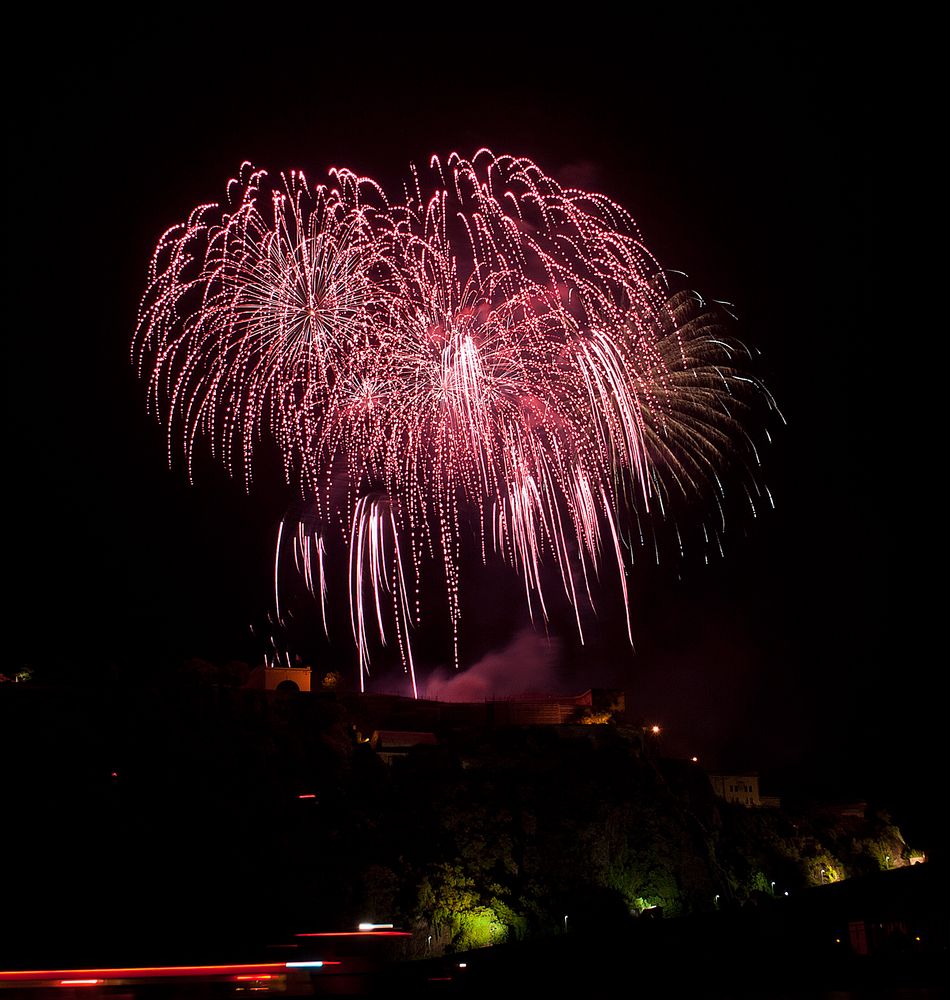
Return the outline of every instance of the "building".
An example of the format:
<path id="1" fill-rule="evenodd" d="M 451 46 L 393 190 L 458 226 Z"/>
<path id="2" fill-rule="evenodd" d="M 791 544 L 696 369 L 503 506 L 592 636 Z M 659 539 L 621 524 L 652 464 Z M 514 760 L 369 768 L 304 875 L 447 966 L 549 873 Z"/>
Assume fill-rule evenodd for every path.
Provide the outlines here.
<path id="1" fill-rule="evenodd" d="M 759 779 L 756 773 L 735 774 L 729 773 L 713 773 L 708 774 L 714 793 L 729 802 L 749 807 L 759 807 L 763 805 L 759 790 Z"/>
<path id="2" fill-rule="evenodd" d="M 371 738 L 370 744 L 384 762 L 391 765 L 396 758 L 406 757 L 412 747 L 423 745 L 434 746 L 437 742 L 435 735 L 430 732 L 412 732 L 389 730 L 375 730 Z"/>
<path id="3" fill-rule="evenodd" d="M 268 691 L 293 689 L 309 692 L 311 688 L 311 667 L 259 666 L 250 671 L 245 687 L 255 690 L 264 690 Z"/>

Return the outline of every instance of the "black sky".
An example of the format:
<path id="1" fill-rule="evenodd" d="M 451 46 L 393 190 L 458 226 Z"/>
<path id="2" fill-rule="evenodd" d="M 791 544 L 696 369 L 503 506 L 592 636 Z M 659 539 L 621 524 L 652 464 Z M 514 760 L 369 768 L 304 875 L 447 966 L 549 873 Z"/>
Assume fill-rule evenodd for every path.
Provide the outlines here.
<path id="1" fill-rule="evenodd" d="M 616 19 L 593 15 L 549 25 L 470 12 L 380 21 L 363 12 L 336 19 L 274 11 L 242 24 L 233 15 L 200 25 L 170 15 L 120 24 L 84 20 L 26 32 L 24 64 L 10 83 L 8 226 L 14 266 L 8 365 L 13 606 L 9 637 L 15 662 L 56 663 L 67 674 L 108 663 L 168 665 L 193 655 L 219 661 L 255 655 L 246 627 L 268 608 L 270 544 L 288 493 L 265 481 L 248 496 L 211 463 L 200 463 L 195 487 L 188 487 L 179 454 L 168 470 L 162 429 L 145 412 L 144 392 L 127 359 L 148 258 L 159 235 L 198 202 L 217 200 L 244 159 L 272 171 L 299 167 L 317 179 L 332 164 L 365 171 L 391 187 L 432 151 L 472 153 L 481 146 L 530 156 L 549 173 L 579 176 L 629 207 L 654 253 L 704 294 L 736 304 L 738 336 L 762 352 L 760 372 L 788 419 L 764 454 L 763 478 L 776 498 L 776 510 L 737 521 L 722 562 L 686 561 L 634 576 L 635 657 L 612 640 L 613 613 L 575 685 L 623 683 L 644 714 L 664 722 L 674 751 L 690 748 L 777 774 L 806 774 L 847 794 L 913 799 L 918 786 L 907 780 L 929 746 L 927 734 L 894 735 L 895 716 L 920 717 L 915 694 L 902 675 L 887 569 L 892 553 L 879 511 L 881 430 L 866 418 L 875 409 L 872 296 L 871 80 L 862 28 L 845 18 L 817 23 L 751 6 Z M 514 619 L 492 641 L 504 642 L 519 628 Z M 351 653 L 343 635 L 337 656 L 344 667 Z"/>

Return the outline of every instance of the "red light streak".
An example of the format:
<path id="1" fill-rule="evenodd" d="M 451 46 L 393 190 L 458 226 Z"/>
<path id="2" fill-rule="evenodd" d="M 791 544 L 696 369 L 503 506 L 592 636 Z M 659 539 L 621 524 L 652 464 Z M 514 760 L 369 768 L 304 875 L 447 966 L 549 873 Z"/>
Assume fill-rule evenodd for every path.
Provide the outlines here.
<path id="1" fill-rule="evenodd" d="M 298 933 L 293 936 L 298 937 L 326 937 L 330 938 L 351 937 L 355 936 L 376 938 L 393 936 L 398 937 L 412 937 L 411 932 L 391 930 L 384 930 L 382 931 L 359 931 L 337 932 L 310 932 Z"/>
<path id="2" fill-rule="evenodd" d="M 285 974 L 292 963 L 280 963 L 130 967 L 81 969 L 12 970 L 0 971 L 0 982 L 23 982 L 35 980 L 58 980 L 87 985 L 99 980 L 162 977 L 208 976 L 246 974 L 249 979 L 268 978 L 267 974 Z M 341 961 L 323 961 L 322 966 L 339 966 Z"/>

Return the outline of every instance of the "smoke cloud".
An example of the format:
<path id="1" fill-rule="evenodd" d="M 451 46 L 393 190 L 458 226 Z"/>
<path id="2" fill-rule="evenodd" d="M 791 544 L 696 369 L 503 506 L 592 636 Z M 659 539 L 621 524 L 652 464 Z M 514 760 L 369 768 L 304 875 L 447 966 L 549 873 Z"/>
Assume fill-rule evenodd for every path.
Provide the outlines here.
<path id="1" fill-rule="evenodd" d="M 559 640 L 540 635 L 531 628 L 525 628 L 518 632 L 507 646 L 488 654 L 470 668 L 458 673 L 443 669 L 436 670 L 429 678 L 422 697 L 443 701 L 462 702 L 473 702 L 510 697 L 530 691 L 555 692 L 559 686 L 558 667 L 561 655 L 561 644 Z"/>

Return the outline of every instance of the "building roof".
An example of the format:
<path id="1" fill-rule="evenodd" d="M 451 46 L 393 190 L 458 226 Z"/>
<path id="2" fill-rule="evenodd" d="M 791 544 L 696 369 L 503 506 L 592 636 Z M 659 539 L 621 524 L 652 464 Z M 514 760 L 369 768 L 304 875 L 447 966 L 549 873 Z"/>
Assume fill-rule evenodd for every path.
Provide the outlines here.
<path id="1" fill-rule="evenodd" d="M 436 736 L 431 732 L 418 732 L 391 730 L 378 730 L 373 733 L 371 743 L 375 748 L 388 750 L 408 748 L 419 745 L 437 745 Z"/>

